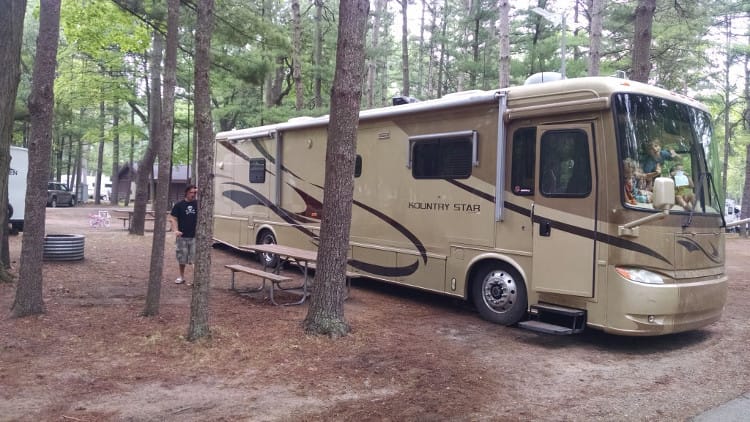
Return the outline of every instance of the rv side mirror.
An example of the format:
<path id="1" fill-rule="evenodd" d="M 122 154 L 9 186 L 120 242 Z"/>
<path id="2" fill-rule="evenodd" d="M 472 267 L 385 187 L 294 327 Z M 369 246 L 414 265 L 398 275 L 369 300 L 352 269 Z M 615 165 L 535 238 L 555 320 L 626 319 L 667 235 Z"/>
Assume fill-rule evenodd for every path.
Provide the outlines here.
<path id="1" fill-rule="evenodd" d="M 673 179 L 665 177 L 658 177 L 654 180 L 653 199 L 653 207 L 660 210 L 670 209 L 675 203 L 675 185 Z"/>

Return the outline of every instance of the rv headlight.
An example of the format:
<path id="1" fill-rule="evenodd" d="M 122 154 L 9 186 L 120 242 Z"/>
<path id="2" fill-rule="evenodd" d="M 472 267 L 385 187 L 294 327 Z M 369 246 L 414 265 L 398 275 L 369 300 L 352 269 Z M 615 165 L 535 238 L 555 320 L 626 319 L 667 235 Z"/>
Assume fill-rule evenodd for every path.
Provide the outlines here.
<path id="1" fill-rule="evenodd" d="M 635 268 L 631 268 L 615 267 L 618 274 L 627 279 L 636 282 L 647 284 L 664 284 L 663 277 L 657 274 L 650 271 L 643 269 Z"/>

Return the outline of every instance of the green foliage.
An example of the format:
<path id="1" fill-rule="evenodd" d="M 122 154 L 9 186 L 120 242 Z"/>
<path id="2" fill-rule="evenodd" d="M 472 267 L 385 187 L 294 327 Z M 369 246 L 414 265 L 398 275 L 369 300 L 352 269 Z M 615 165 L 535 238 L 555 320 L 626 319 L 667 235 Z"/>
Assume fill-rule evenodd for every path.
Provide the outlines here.
<path id="1" fill-rule="evenodd" d="M 292 22 L 289 2 L 278 0 L 217 0 L 215 14 L 215 27 L 212 43 L 212 110 L 217 131 L 285 121 L 295 116 L 326 114 L 335 67 L 338 1 L 324 1 L 321 21 L 316 21 L 314 2 L 301 1 L 302 81 L 306 108 L 299 112 L 294 109 L 294 87 L 290 85 Z M 146 136 L 144 122 L 137 118 L 132 126 L 126 113 L 129 102 L 142 110 L 147 110 L 145 56 L 150 46 L 153 27 L 164 31 L 164 4 L 100 0 L 63 2 L 56 96 L 56 132 L 93 146 L 98 140 L 98 103 L 103 100 L 109 109 L 118 100 L 123 114 L 119 128 L 112 128 L 112 115 L 108 112 L 105 137 L 110 140 L 118 130 L 121 138 L 121 162 L 128 154 L 131 133 L 136 138 L 136 159 L 140 158 Z M 459 90 L 496 88 L 498 81 L 499 40 L 497 32 L 498 8 L 495 0 L 428 0 L 409 3 L 409 72 L 411 94 L 425 100 Z M 724 52 L 721 37 L 708 36 L 722 31 L 724 15 L 745 17 L 750 11 L 746 0 L 709 0 L 701 2 L 658 0 L 653 26 L 652 83 L 692 95 L 697 89 L 715 91 L 723 87 Z M 569 78 L 587 74 L 589 38 L 586 1 L 511 1 L 511 84 L 518 85 L 535 72 L 559 70 L 562 28 L 529 11 L 536 6 L 566 14 L 569 27 L 566 33 L 566 70 Z M 193 47 L 195 12 L 192 3 L 181 4 L 177 78 L 178 82 L 174 140 L 175 162 L 185 164 L 193 153 L 192 112 Z M 400 8 L 393 0 L 380 15 L 379 45 L 372 47 L 372 25 L 367 36 L 367 60 L 377 65 L 377 78 L 373 87 L 375 106 L 384 105 L 402 90 Z M 605 1 L 603 24 L 601 75 L 611 75 L 618 71 L 630 71 L 635 0 Z M 22 55 L 23 72 L 17 104 L 17 116 L 23 120 L 38 21 L 34 15 L 39 3 L 29 2 Z M 734 124 L 727 185 L 730 197 L 739 193 L 744 175 L 744 149 L 748 136 L 746 127 Z M 740 94 L 742 78 L 733 78 L 731 120 L 737 124 L 748 105 Z M 749 48 L 746 36 L 732 45 L 731 55 L 738 63 Z M 280 80 L 278 105 L 268 99 L 272 77 Z M 316 76 L 320 76 L 322 108 L 312 108 Z M 321 29 L 322 64 L 314 64 L 317 27 Z M 725 111 L 720 97 L 712 107 L 716 116 Z M 20 123 L 13 142 L 24 135 Z M 721 124 L 715 126 L 718 139 L 724 130 Z M 118 7 L 120 3 L 138 16 Z"/>

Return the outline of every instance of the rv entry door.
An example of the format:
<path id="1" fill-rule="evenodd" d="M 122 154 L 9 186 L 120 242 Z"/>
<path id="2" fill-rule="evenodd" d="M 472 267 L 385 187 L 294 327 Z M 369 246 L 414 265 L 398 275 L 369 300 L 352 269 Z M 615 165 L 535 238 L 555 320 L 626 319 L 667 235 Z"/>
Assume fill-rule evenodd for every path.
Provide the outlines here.
<path id="1" fill-rule="evenodd" d="M 533 221 L 533 269 L 531 286 L 535 291 L 556 293 L 587 297 L 593 296 L 595 260 L 596 200 L 595 155 L 591 124 L 578 123 L 565 125 L 541 126 L 537 128 L 537 185 Z"/>

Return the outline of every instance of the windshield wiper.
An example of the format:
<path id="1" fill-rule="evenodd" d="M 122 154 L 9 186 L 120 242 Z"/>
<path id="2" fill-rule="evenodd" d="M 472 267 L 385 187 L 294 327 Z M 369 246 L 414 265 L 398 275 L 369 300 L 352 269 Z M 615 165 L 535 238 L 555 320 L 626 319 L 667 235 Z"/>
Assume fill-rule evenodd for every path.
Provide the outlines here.
<path id="1" fill-rule="evenodd" d="M 700 172 L 697 186 L 695 188 L 695 201 L 694 205 L 690 208 L 688 216 L 684 220 L 682 226 L 683 230 L 691 225 L 694 211 L 700 202 L 705 209 L 705 199 L 701 197 L 704 178 L 710 177 L 710 173 L 706 172 Z"/>

